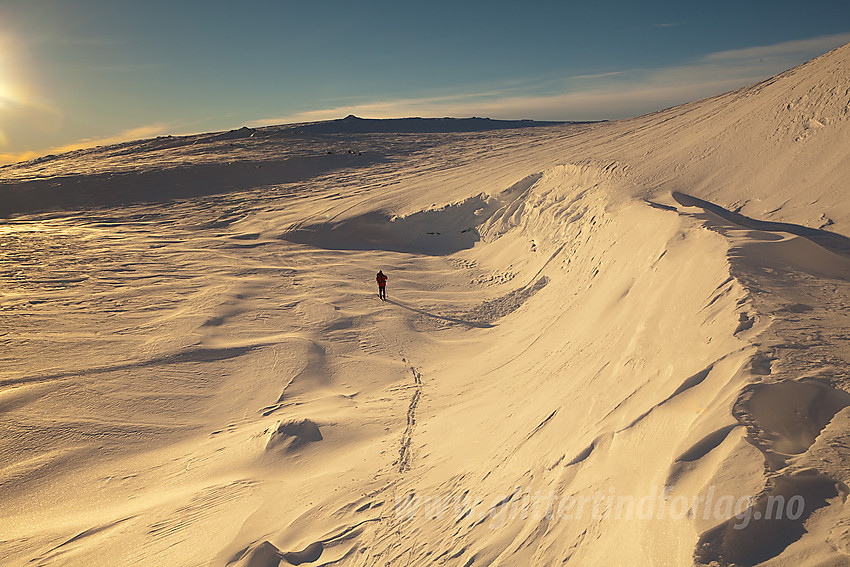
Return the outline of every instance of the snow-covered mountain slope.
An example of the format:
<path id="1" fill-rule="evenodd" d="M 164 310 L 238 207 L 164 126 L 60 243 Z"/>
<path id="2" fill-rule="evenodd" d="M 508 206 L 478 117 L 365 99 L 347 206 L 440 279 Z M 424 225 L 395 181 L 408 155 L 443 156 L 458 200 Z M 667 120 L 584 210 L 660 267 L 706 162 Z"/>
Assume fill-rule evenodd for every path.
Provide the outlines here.
<path id="1" fill-rule="evenodd" d="M 843 195 L 848 160 L 850 47 L 846 46 L 756 86 L 622 122 L 459 132 L 312 133 L 284 128 L 136 142 L 25 163 L 0 169 L 6 220 L 0 227 L 0 337 L 4 342 L 0 389 L 0 554 L 8 565 L 555 565 L 843 565 L 850 561 L 850 529 L 844 504 L 850 482 L 848 332 L 850 206 Z M 374 278 L 379 268 L 389 276 L 387 303 L 376 299 Z"/>

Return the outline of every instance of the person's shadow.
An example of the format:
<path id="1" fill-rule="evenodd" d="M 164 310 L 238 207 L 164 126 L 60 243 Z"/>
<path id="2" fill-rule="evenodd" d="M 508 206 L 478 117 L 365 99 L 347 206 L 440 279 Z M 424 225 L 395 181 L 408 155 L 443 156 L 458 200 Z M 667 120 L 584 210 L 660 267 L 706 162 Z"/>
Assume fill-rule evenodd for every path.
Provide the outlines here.
<path id="1" fill-rule="evenodd" d="M 476 328 L 491 328 L 495 325 L 489 323 L 477 321 L 471 321 L 434 314 L 417 308 L 406 305 L 398 301 L 386 299 L 386 302 L 433 319 L 441 320 Z"/>

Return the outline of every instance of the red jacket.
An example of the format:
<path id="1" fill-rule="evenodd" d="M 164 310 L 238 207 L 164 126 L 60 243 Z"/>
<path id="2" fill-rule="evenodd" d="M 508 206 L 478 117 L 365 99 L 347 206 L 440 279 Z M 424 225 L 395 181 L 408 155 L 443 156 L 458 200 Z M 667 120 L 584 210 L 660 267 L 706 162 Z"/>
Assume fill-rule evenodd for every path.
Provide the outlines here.
<path id="1" fill-rule="evenodd" d="M 384 287 L 388 278 L 383 273 L 379 272 L 376 276 L 376 280 L 377 282 L 380 287 Z"/>

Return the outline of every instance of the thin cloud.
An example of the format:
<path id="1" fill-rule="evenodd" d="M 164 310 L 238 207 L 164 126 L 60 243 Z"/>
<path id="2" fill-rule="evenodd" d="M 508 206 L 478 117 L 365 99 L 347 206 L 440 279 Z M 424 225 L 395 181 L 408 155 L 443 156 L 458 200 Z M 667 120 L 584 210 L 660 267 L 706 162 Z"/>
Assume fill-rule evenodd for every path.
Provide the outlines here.
<path id="1" fill-rule="evenodd" d="M 571 76 L 570 79 L 581 80 L 606 78 L 621 75 L 624 71 L 616 71 L 612 72 L 608 72 L 591 74 L 586 74 Z"/>
<path id="2" fill-rule="evenodd" d="M 44 154 L 34 151 L 24 151 L 26 152 L 6 153 L 0 153 L 0 165 L 11 164 L 36 158 Z"/>
<path id="3" fill-rule="evenodd" d="M 15 163 L 50 154 L 59 154 L 71 151 L 114 144 L 153 137 L 167 133 L 171 127 L 168 123 L 156 123 L 128 129 L 112 135 L 98 138 L 83 138 L 69 144 L 49 148 L 39 151 L 29 151 L 0 153 L 0 164 Z"/>
<path id="4" fill-rule="evenodd" d="M 479 116 L 509 119 L 528 118 L 558 120 L 595 120 L 626 117 L 669 106 L 740 87 L 740 80 L 718 78 L 678 82 L 674 73 L 663 77 L 652 77 L 645 81 L 620 82 L 613 88 L 601 88 L 544 96 L 511 96 L 485 100 L 462 100 L 402 99 L 350 105 L 299 113 L 272 119 L 257 121 L 249 125 L 259 126 L 286 123 L 312 122 L 337 118 L 350 114 L 371 118 L 390 118 L 404 116 L 420 116 L 427 117 L 454 116 L 458 117 Z"/>
<path id="5" fill-rule="evenodd" d="M 313 110 L 249 121 L 246 125 L 252 127 L 259 127 L 290 123 L 312 122 L 337 118 L 351 114 L 373 118 L 389 118 L 401 116 L 396 113 L 405 108 L 414 113 L 416 109 L 433 109 L 444 108 L 449 109 L 468 101 L 473 105 L 489 98 L 498 99 L 504 96 L 505 90 L 487 90 L 489 91 L 462 94 L 385 100 L 337 106 L 329 108 Z M 448 113 L 441 116 L 449 116 Z"/>
<path id="6" fill-rule="evenodd" d="M 751 60 L 772 59 L 793 57 L 797 58 L 820 54 L 850 42 L 850 32 L 846 33 L 836 34 L 800 40 L 794 40 L 766 46 L 762 46 L 717 52 L 703 57 L 702 61 L 714 63 L 737 62 Z"/>
<path id="7" fill-rule="evenodd" d="M 687 65 L 656 69 L 635 69 L 606 73 L 568 77 L 561 84 L 568 85 L 559 92 L 551 92 L 538 95 L 522 95 L 514 88 L 453 96 L 395 99 L 354 103 L 254 121 L 248 125 L 256 126 L 317 121 L 338 118 L 350 114 L 372 118 L 387 118 L 405 116 L 487 116 L 493 118 L 527 118 L 557 120 L 592 120 L 624 118 L 719 94 L 757 82 L 817 55 L 850 41 L 850 34 L 838 34 L 771 45 L 709 54 Z M 572 80 L 591 80 L 589 85 L 576 85 Z"/>
<path id="8" fill-rule="evenodd" d="M 55 149 L 59 151 L 69 151 L 77 149 L 82 149 L 148 138 L 163 134 L 169 131 L 170 126 L 166 123 L 155 123 L 125 130 L 113 135 L 99 138 L 87 138 L 81 139 L 73 143 Z"/>

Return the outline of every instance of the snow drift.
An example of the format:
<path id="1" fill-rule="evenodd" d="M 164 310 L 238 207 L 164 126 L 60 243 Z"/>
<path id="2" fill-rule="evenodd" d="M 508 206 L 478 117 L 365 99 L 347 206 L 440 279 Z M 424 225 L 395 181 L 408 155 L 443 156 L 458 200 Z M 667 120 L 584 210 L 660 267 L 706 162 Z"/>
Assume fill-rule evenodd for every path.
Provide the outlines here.
<path id="1" fill-rule="evenodd" d="M 0 302 L 5 365 L 0 382 L 0 484 L 4 492 L 0 545 L 7 564 L 276 566 L 281 565 L 841 565 L 850 557 L 850 526 L 844 506 L 850 490 L 848 332 L 850 210 L 843 196 L 850 146 L 850 47 L 846 46 L 770 80 L 724 95 L 626 121 L 451 133 L 323 133 L 257 137 L 252 130 L 203 137 L 203 152 L 171 140 L 123 145 L 4 168 L 3 195 L 24 195 L 46 183 L 78 183 L 147 197 L 79 203 L 103 208 L 15 216 L 0 226 L 4 289 Z M 175 201 L 126 204 L 154 200 L 145 183 L 178 167 L 192 183 L 223 190 L 155 194 Z M 298 177 L 278 176 L 287 164 L 328 158 L 336 162 Z M 389 275 L 387 303 L 373 296 L 377 268 Z M 223 158 L 244 174 L 222 176 Z M 147 173 L 133 183 L 128 161 Z M 273 174 L 245 174 L 257 162 Z"/>

